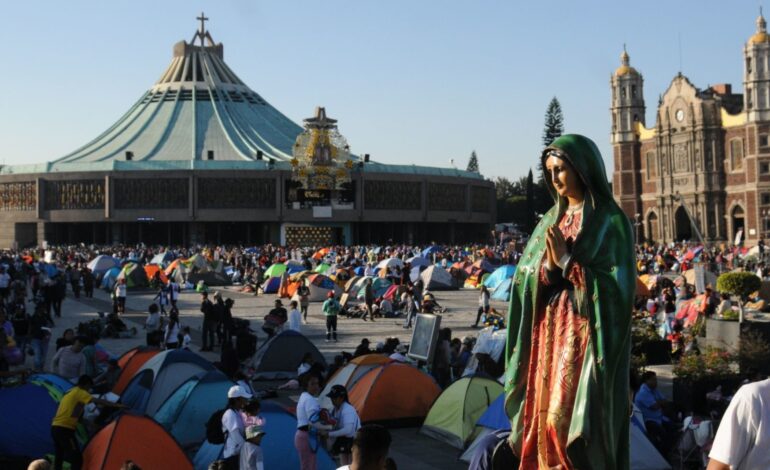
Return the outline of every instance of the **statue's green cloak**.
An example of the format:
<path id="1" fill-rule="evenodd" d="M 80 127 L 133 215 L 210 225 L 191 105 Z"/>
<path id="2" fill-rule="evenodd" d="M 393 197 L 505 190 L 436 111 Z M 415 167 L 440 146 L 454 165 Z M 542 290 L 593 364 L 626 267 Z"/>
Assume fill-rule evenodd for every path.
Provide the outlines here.
<path id="1" fill-rule="evenodd" d="M 579 135 L 565 135 L 553 142 L 543 154 L 542 162 L 549 149 L 560 149 L 581 178 L 586 188 L 581 230 L 571 250 L 571 263 L 577 263 L 584 269 L 585 289 L 575 289 L 575 302 L 578 313 L 588 319 L 590 333 L 588 346 L 580 375 L 568 436 L 567 453 L 576 469 L 628 470 L 629 466 L 629 382 L 630 326 L 636 282 L 634 240 L 629 219 L 618 206 L 613 198 L 601 156 L 595 144 L 589 139 Z M 546 230 L 557 222 L 567 206 L 567 200 L 558 196 L 547 177 L 545 181 L 556 204 L 544 215 L 532 234 L 515 273 L 508 315 L 508 334 L 506 352 L 506 395 L 505 407 L 512 424 L 511 443 L 515 453 L 521 455 L 524 426 L 523 422 L 533 322 L 537 308 L 544 308 L 545 301 L 539 297 L 539 273 L 546 247 Z"/>

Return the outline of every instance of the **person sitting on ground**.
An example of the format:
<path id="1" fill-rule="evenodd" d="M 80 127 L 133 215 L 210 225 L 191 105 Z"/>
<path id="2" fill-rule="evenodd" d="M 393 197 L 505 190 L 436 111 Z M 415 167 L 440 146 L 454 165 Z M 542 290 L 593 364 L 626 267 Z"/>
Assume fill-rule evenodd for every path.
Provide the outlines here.
<path id="1" fill-rule="evenodd" d="M 369 346 L 370 342 L 367 338 L 363 338 L 360 343 L 355 350 L 353 354 L 353 358 L 358 357 L 372 352 Z"/>
<path id="2" fill-rule="evenodd" d="M 669 444 L 674 435 L 675 431 L 667 417 L 664 414 L 663 409 L 669 403 L 657 388 L 657 377 L 655 372 L 651 371 L 647 371 L 642 374 L 641 380 L 642 384 L 634 399 L 634 403 L 642 413 L 648 437 L 653 445 L 660 451 L 662 455 L 667 455 L 670 446 Z"/>
<path id="3" fill-rule="evenodd" d="M 73 345 L 63 347 L 57 351 L 53 358 L 52 364 L 52 368 L 54 372 L 68 380 L 75 381 L 86 372 L 86 357 L 82 351 L 86 344 L 86 339 L 80 335 L 74 339 Z"/>
<path id="4" fill-rule="evenodd" d="M 730 294 L 723 292 L 721 295 L 721 301 L 718 306 L 716 310 L 715 315 L 719 318 L 732 311 L 732 304 L 730 298 Z"/>
<path id="5" fill-rule="evenodd" d="M 191 340 L 192 342 L 190 333 L 191 331 L 189 326 L 184 326 L 182 329 L 182 342 L 181 349 L 187 350 L 189 351 L 190 350 Z M 211 349 L 208 350 L 211 351 Z"/>
<path id="6" fill-rule="evenodd" d="M 393 303 L 387 298 L 382 298 L 382 299 L 379 305 L 379 314 L 385 318 L 392 318 L 396 316 L 394 310 Z"/>
<path id="7" fill-rule="evenodd" d="M 276 299 L 274 303 L 274 307 L 264 318 L 264 323 L 262 329 L 267 333 L 269 338 L 271 338 L 280 332 L 283 326 L 286 322 L 288 318 L 287 312 L 280 299 Z"/>
<path id="8" fill-rule="evenodd" d="M 56 351 L 66 346 L 70 346 L 74 343 L 75 333 L 73 329 L 68 328 L 64 330 L 61 337 L 56 339 Z"/>
<path id="9" fill-rule="evenodd" d="M 395 352 L 389 355 L 389 359 L 394 362 L 406 363 L 410 362 L 406 354 L 408 350 L 405 344 L 399 344 L 396 348 Z"/>
<path id="10" fill-rule="evenodd" d="M 383 426 L 375 424 L 370 424 L 362 427 L 358 430 L 353 441 L 352 450 L 352 460 L 350 464 L 341 467 L 337 470 L 379 470 L 387 468 L 388 454 L 392 438 L 388 430 Z M 395 465 L 394 461 L 391 465 Z"/>
<path id="11" fill-rule="evenodd" d="M 312 352 L 307 352 L 303 357 L 299 366 L 298 365 L 298 370 L 297 375 L 299 376 L 309 371 L 312 367 L 315 362 Z"/>

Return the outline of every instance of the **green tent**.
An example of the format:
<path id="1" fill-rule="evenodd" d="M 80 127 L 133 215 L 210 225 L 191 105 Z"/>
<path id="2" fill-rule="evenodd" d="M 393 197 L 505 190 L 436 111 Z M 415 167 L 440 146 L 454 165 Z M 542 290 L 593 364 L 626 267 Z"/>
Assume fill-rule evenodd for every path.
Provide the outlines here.
<path id="1" fill-rule="evenodd" d="M 146 273 L 143 267 L 137 263 L 127 262 L 123 267 L 117 278 L 118 280 L 125 279 L 127 288 L 137 288 L 146 287 L 149 285 Z"/>
<path id="2" fill-rule="evenodd" d="M 476 423 L 489 406 L 503 391 L 503 386 L 495 381 L 484 377 L 471 376 L 461 378 L 452 384 L 436 399 L 425 420 L 420 432 L 462 450 L 475 436 Z"/>
<path id="3" fill-rule="evenodd" d="M 330 268 L 330 265 L 326 263 L 320 263 L 314 270 L 314 272 L 324 274 L 328 272 Z"/>
<path id="4" fill-rule="evenodd" d="M 263 278 L 266 279 L 274 277 L 281 277 L 283 273 L 287 271 L 287 266 L 282 263 L 277 263 L 270 266 L 264 273 Z"/>

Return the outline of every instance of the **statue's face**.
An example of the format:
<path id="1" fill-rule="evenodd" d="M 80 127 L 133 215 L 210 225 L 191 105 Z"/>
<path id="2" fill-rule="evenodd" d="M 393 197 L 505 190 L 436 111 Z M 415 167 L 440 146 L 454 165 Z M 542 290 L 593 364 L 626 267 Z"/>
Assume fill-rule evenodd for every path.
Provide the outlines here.
<path id="1" fill-rule="evenodd" d="M 582 183 L 577 173 L 568 161 L 564 160 L 553 155 L 547 158 L 545 163 L 546 177 L 549 178 L 554 188 L 561 197 L 578 199 L 582 200 L 583 194 L 583 188 Z"/>

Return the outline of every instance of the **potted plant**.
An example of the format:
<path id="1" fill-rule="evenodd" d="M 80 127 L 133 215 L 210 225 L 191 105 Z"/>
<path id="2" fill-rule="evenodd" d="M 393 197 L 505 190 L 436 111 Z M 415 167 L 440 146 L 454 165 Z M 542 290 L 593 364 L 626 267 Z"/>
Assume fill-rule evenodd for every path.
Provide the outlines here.
<path id="1" fill-rule="evenodd" d="M 683 411 L 704 414 L 708 412 L 706 394 L 721 386 L 724 394 L 735 390 L 740 383 L 739 377 L 735 361 L 736 355 L 725 349 L 707 346 L 701 354 L 693 353 L 685 354 L 673 368 L 674 377 L 673 388 L 674 401 Z"/>
<path id="2" fill-rule="evenodd" d="M 738 321 L 742 323 L 744 311 L 743 306 L 750 294 L 761 289 L 761 279 L 754 274 L 749 272 L 730 272 L 720 275 L 717 281 L 717 291 L 730 294 L 738 297 L 739 315 Z"/>

